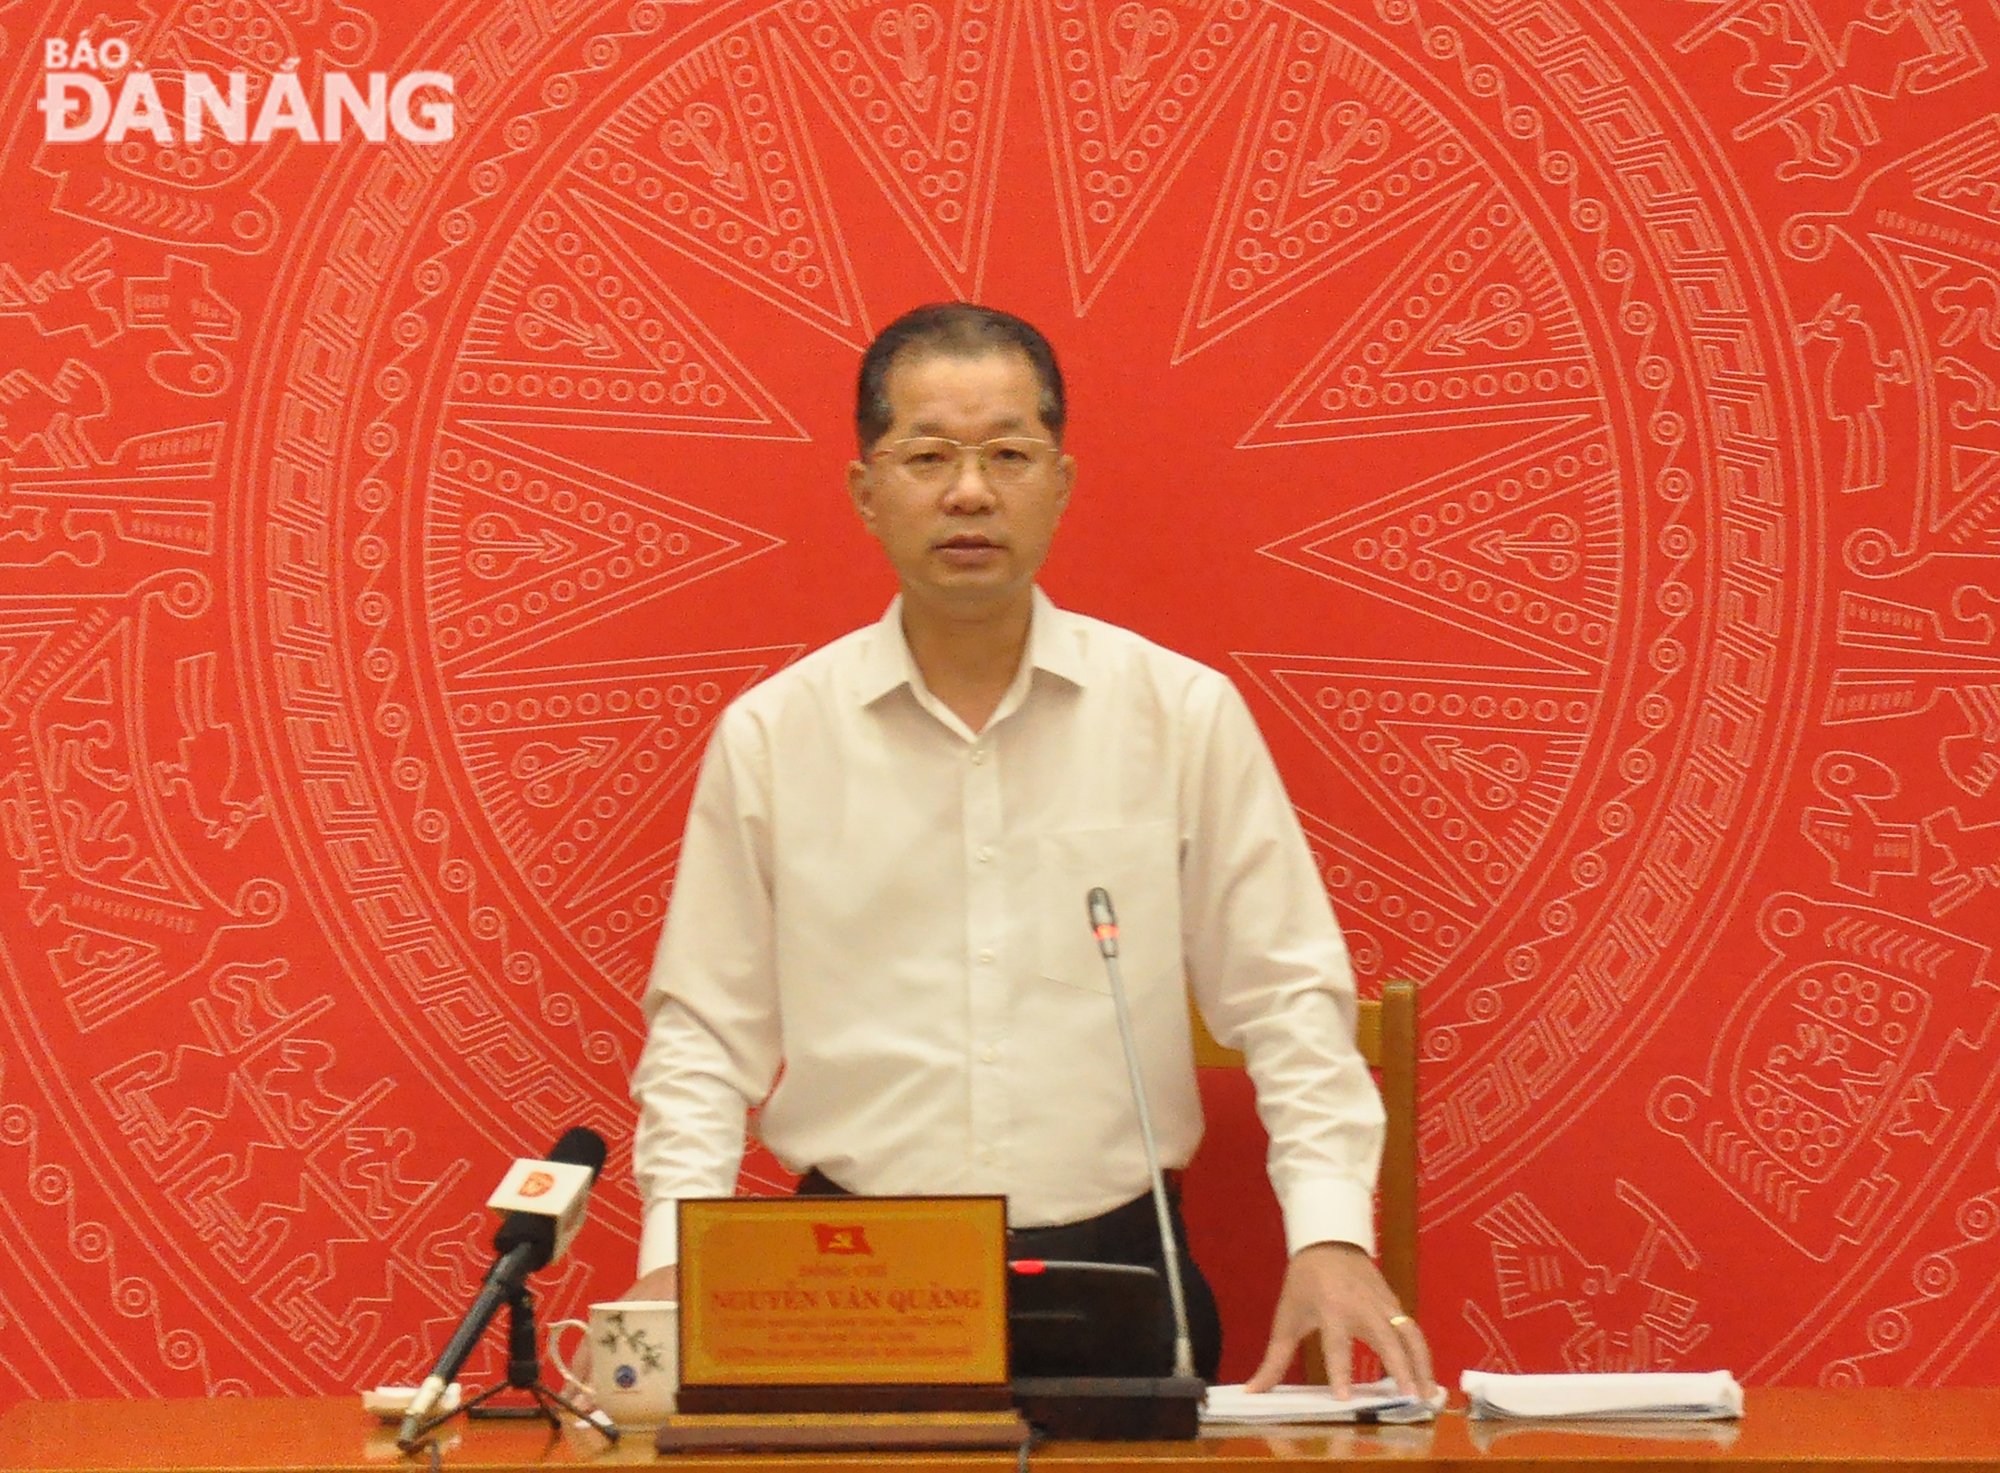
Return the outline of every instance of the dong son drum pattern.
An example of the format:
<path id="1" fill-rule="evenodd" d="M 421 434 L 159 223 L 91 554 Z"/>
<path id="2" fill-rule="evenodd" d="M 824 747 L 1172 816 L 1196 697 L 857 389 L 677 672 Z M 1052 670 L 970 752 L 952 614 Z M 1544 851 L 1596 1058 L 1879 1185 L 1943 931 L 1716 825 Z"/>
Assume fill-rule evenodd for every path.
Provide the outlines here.
<path id="1" fill-rule="evenodd" d="M 501 1163 L 582 1122 L 614 1143 L 582 1237 L 539 1287 L 550 1320 L 623 1292 L 638 1230 L 626 1084 L 695 765 L 722 706 L 760 678 L 882 610 L 891 592 L 844 496 L 855 357 L 875 330 L 916 301 L 970 295 L 1036 320 L 1064 354 L 1078 483 L 1044 581 L 1057 603 L 1126 625 L 1232 675 L 1275 755 L 1367 992 L 1402 977 L 1420 989 L 1423 1320 L 1442 1371 L 1732 1369 L 1745 1383 L 1908 1384 L 1989 1378 L 2000 1262 L 2000 262 L 2000 12 L 1984 0 L 1022 0 L 544 4 L 111 0 L 0 13 L 0 179 L 0 1311 L 0 1399 L 329 1392 L 411 1379 L 435 1356 L 487 1263 L 481 1195 Z M 1228 1318 L 1225 1376 L 1255 1364 L 1276 1268 L 1260 1138 L 1219 1074 L 1186 1209 Z M 753 1152 L 745 1185 L 779 1191 L 791 1178 Z"/>

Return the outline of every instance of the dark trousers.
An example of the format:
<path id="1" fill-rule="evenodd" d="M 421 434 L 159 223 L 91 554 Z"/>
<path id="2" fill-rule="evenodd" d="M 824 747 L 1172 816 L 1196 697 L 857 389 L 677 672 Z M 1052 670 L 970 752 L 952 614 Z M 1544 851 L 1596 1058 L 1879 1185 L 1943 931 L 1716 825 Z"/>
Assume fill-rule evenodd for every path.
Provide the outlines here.
<path id="1" fill-rule="evenodd" d="M 1039 1228 L 1011 1229 L 1007 1232 L 1009 1258 L 1079 1261 L 1151 1267 L 1166 1278 L 1156 1216 L 1150 1195 L 1145 1195 L 1103 1214 L 1074 1223 Z M 1179 1206 L 1179 1181 L 1169 1180 L 1169 1214 L 1183 1286 L 1196 1371 L 1203 1380 L 1213 1383 L 1218 1376 L 1221 1348 L 1221 1324 L 1211 1286 L 1188 1252 L 1186 1230 Z M 833 1196 L 852 1195 L 815 1168 L 802 1177 L 796 1189 L 801 1196 Z"/>

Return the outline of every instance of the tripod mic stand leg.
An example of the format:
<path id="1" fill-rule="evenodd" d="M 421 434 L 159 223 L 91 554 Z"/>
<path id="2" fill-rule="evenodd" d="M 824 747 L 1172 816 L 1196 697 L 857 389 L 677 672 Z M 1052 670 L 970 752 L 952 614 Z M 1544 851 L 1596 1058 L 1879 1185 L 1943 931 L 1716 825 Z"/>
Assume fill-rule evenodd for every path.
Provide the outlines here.
<path id="1" fill-rule="evenodd" d="M 603 1434 L 610 1443 L 617 1444 L 621 1435 L 621 1429 L 606 1413 L 597 1409 L 586 1411 L 563 1394 L 538 1381 L 529 1389 L 552 1421 L 559 1424 L 559 1420 L 550 1409 L 551 1403 Z"/>
<path id="2" fill-rule="evenodd" d="M 615 1444 L 620 1432 L 615 1422 L 601 1411 L 585 1411 L 570 1399 L 548 1386 L 541 1378 L 540 1354 L 532 1293 L 524 1286 L 519 1286 L 509 1300 L 509 1349 L 506 1386 L 527 1392 L 534 1401 L 534 1410 L 558 1432 L 563 1425 L 558 1410 L 565 1411 L 601 1432 Z"/>
<path id="3" fill-rule="evenodd" d="M 562 1430 L 559 1408 L 602 1433 L 610 1442 L 617 1443 L 621 1432 L 616 1423 L 601 1411 L 586 1411 L 542 1382 L 532 1294 L 523 1286 L 516 1286 L 508 1300 L 509 1328 L 507 1373 L 505 1380 L 492 1385 L 453 1410 L 432 1418 L 398 1436 L 397 1447 L 405 1453 L 414 1452 L 440 1427 L 461 1414 L 471 1419 L 531 1415 L 547 1422 L 554 1436 Z M 526 1391 L 535 1403 L 531 1408 L 488 1408 L 483 1405 L 505 1389 Z"/>

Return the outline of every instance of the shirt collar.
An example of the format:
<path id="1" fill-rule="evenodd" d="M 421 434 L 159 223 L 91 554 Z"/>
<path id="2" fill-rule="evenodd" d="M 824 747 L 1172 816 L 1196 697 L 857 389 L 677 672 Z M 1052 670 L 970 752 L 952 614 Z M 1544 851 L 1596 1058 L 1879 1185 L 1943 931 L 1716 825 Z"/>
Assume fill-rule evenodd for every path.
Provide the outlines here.
<path id="1" fill-rule="evenodd" d="M 918 686 L 918 674 L 903 631 L 901 617 L 903 600 L 900 593 L 890 604 L 864 644 L 856 673 L 854 692 L 860 705 L 870 705 L 897 688 Z M 1031 669 L 1044 671 L 1078 688 L 1087 684 L 1087 669 L 1082 650 L 1080 620 L 1055 605 L 1037 585 L 1032 591 L 1031 623 L 1024 661 Z"/>

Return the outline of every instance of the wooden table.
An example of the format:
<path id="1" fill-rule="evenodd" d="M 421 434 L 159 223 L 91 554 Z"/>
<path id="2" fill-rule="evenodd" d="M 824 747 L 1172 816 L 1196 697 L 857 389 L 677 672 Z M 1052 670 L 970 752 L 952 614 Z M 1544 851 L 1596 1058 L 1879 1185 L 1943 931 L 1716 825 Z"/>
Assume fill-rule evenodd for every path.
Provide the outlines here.
<path id="1" fill-rule="evenodd" d="M 1741 1423 L 1568 1426 L 1471 1421 L 1453 1411 L 1427 1427 L 1342 1428 L 1211 1436 L 1180 1444 L 1051 1444 L 1033 1451 L 1031 1466 L 1091 1473 L 1170 1473 L 1177 1468 L 1295 1470 L 1334 1461 L 1391 1462 L 1412 1469 L 1482 1469 L 1532 1461 L 1538 1473 L 1628 1473 L 1632 1470 L 1753 1469 L 1758 1473 L 1828 1473 L 1840 1469 L 2000 1470 L 2000 1388 L 1925 1390 L 1772 1388 L 1750 1391 Z M 403 1459 L 394 1446 L 394 1430 L 364 1416 L 357 1397 L 337 1398 L 23 1402 L 0 1415 L 0 1469 L 56 1470 L 374 1470 L 431 1467 L 429 1456 Z M 615 1449 L 583 1430 L 551 1438 L 545 1425 L 529 1422 L 458 1422 L 442 1448 L 443 1468 L 483 1470 L 642 1464 L 657 1461 L 645 1434 L 631 1435 Z M 1012 1468 L 1011 1455 L 875 1454 L 673 1457 L 672 1466 L 694 1470 L 778 1469 L 798 1473 L 837 1468 L 961 1470 Z"/>

